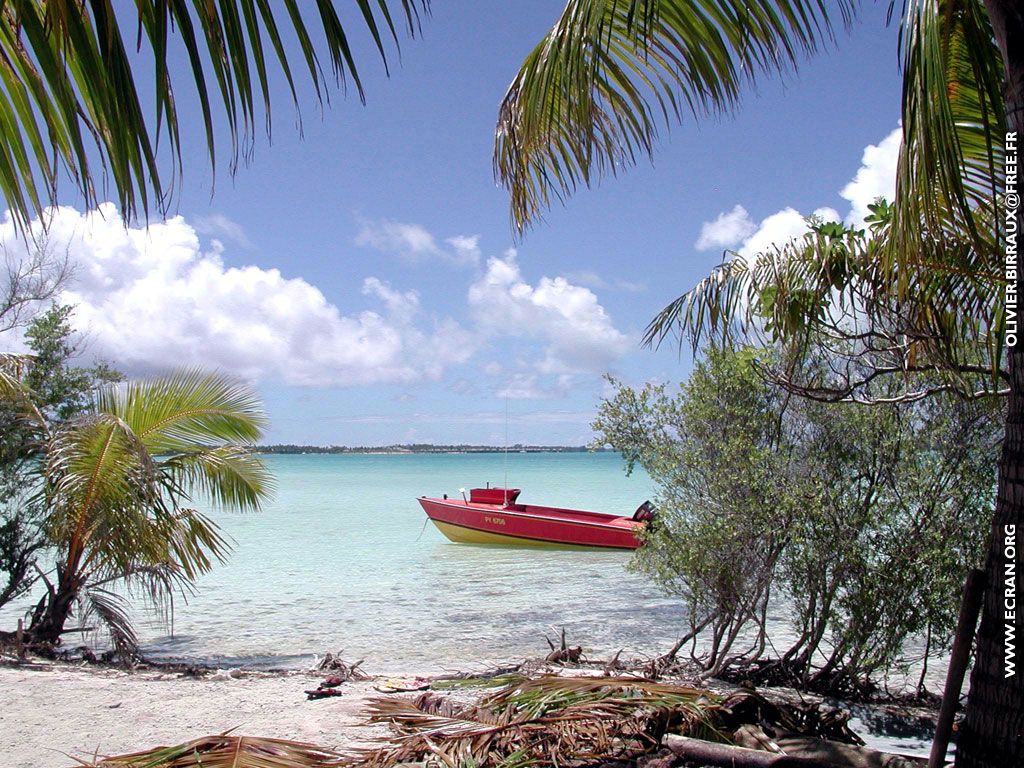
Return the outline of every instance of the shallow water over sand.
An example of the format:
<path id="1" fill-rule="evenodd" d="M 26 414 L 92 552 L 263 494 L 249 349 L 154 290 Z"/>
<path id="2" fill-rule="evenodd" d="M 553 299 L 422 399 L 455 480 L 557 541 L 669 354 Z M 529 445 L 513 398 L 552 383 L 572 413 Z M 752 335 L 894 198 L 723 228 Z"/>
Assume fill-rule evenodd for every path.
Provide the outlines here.
<path id="1" fill-rule="evenodd" d="M 671 643 L 685 622 L 683 608 L 625 569 L 629 553 L 558 551 L 451 544 L 428 522 L 414 497 L 458 493 L 459 487 L 502 483 L 504 458 L 499 454 L 420 454 L 416 455 L 310 455 L 265 457 L 277 477 L 277 497 L 258 515 L 219 514 L 215 517 L 237 544 L 229 562 L 201 580 L 198 595 L 175 607 L 173 636 L 161 623 L 147 622 L 142 629 L 148 653 L 233 664 L 292 666 L 308 664 L 310 654 L 345 648 L 347 658 L 366 658 L 366 666 L 375 672 L 440 671 L 534 655 L 548 648 L 543 638 L 566 626 L 569 640 L 601 653 L 618 650 L 649 652 Z M 523 488 L 523 500 L 629 514 L 654 491 L 645 474 L 626 478 L 617 454 L 508 454 L 509 484 Z"/>

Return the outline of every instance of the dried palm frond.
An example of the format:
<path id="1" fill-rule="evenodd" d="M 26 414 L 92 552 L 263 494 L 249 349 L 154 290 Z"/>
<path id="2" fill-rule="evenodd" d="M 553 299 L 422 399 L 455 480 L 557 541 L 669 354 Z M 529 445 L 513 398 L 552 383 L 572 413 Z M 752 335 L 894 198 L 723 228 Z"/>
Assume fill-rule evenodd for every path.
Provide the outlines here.
<path id="1" fill-rule="evenodd" d="M 553 675 L 512 683 L 473 706 L 463 707 L 429 692 L 415 699 L 379 699 L 371 701 L 371 722 L 388 722 L 395 734 L 377 748 L 360 750 L 350 755 L 350 764 L 360 763 L 388 768 L 398 763 L 432 758 L 454 768 L 467 762 L 479 766 L 549 766 L 632 757 L 655 747 L 669 722 L 683 732 L 705 734 L 712 729 L 708 715 L 721 707 L 715 698 L 705 691 L 633 678 L 558 677 Z"/>
<path id="2" fill-rule="evenodd" d="M 177 746 L 156 748 L 140 752 L 101 759 L 96 762 L 77 761 L 84 768 L 335 768 L 342 765 L 341 755 L 328 749 L 301 742 L 250 736 L 206 736 Z"/>

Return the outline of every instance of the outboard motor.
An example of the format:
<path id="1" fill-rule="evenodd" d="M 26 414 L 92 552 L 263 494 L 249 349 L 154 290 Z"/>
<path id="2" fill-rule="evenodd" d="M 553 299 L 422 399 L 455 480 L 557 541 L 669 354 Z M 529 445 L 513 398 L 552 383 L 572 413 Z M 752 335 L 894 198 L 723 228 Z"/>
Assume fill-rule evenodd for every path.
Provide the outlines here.
<path id="1" fill-rule="evenodd" d="M 654 520 L 656 512 L 656 506 L 649 500 L 645 500 L 637 509 L 632 518 L 633 521 L 650 523 Z"/>

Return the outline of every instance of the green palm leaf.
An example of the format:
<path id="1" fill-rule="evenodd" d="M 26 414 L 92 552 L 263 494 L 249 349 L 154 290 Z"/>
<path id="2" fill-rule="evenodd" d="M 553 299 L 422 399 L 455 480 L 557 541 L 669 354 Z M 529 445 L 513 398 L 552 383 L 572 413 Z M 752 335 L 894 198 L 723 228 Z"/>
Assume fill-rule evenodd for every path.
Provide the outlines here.
<path id="1" fill-rule="evenodd" d="M 1006 126 L 1003 91 L 1004 76 L 1002 61 L 983 3 L 968 0 L 905 0 L 900 40 L 904 68 L 902 116 L 904 138 L 898 166 L 895 228 L 890 258 L 920 251 L 922 227 L 929 232 L 958 231 L 969 236 L 978 254 L 987 259 L 989 273 L 996 268 L 1000 238 L 995 208 L 1003 175 L 1002 141 Z M 988 223 L 978 222 L 979 215 Z"/>
<path id="2" fill-rule="evenodd" d="M 167 454 L 224 443 L 251 444 L 259 437 L 267 421 L 257 397 L 247 386 L 232 378 L 195 369 L 107 388 L 99 393 L 97 406 L 98 410 L 122 420 L 139 439 L 148 451 L 154 454 Z"/>
<path id="3" fill-rule="evenodd" d="M 65 172 L 90 207 L 106 192 L 96 184 L 111 180 L 124 215 L 147 214 L 153 206 L 163 214 L 171 203 L 182 168 L 178 104 L 183 95 L 199 101 L 211 165 L 217 167 L 214 113 L 221 107 L 231 140 L 229 168 L 250 156 L 260 111 L 269 133 L 271 113 L 269 80 L 275 68 L 286 77 L 296 109 L 299 71 L 310 82 L 320 103 L 329 100 L 328 82 L 353 83 L 361 101 L 366 96 L 350 38 L 354 27 L 365 29 L 387 68 L 389 43 L 397 48 L 399 23 L 414 35 L 430 0 L 355 0 L 350 19 L 329 0 L 268 2 L 264 0 L 138 0 L 134 17 L 109 1 L 84 3 L 79 0 L 8 0 L 0 5 L 0 190 L 21 226 L 58 199 L 58 180 Z M 137 82 L 137 50 L 151 62 L 155 85 L 155 108 L 151 114 L 140 97 Z M 188 57 L 188 67 L 177 72 L 169 66 L 179 45 Z M 298 42 L 299 62 L 289 55 L 283 38 L 290 33 Z M 162 168 L 160 141 L 166 142 L 172 168 Z M 330 61 L 328 77 L 320 58 L 324 53 Z"/>
<path id="4" fill-rule="evenodd" d="M 699 118 L 729 110 L 737 104 L 742 90 L 759 76 L 794 69 L 800 55 L 813 52 L 833 36 L 830 13 L 849 23 L 855 6 L 852 1 L 792 0 L 752 3 L 735 0 L 569 0 L 559 20 L 523 63 L 500 106 L 494 153 L 495 176 L 510 190 L 512 219 L 520 232 L 554 202 L 572 194 L 580 184 L 588 186 L 652 153 L 658 125 L 681 121 L 687 113 Z"/>

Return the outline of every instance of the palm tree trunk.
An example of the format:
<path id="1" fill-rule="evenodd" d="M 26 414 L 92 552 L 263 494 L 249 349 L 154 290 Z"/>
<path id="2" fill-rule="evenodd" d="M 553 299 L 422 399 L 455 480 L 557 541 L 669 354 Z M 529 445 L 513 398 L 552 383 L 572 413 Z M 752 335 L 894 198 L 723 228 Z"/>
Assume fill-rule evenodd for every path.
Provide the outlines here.
<path id="1" fill-rule="evenodd" d="M 998 468 L 998 487 L 995 513 L 991 530 L 986 565 L 987 584 L 978 636 L 976 661 L 972 672 L 964 726 L 957 747 L 956 768 L 973 768 L 1024 765 L 1024 665 L 1021 658 L 1024 623 L 1024 600 L 1021 592 L 1024 582 L 1020 575 L 1021 553 L 1024 548 L 1024 349 L 1019 345 L 1008 352 L 1011 385 L 1003 447 Z M 985 0 L 989 18 L 1003 57 L 1006 80 L 1005 99 L 1008 131 L 1017 133 L 1018 147 L 1024 137 L 1024 6 L 1017 0 Z M 1008 526 L 1015 526 L 1016 562 L 1016 613 L 1011 622 L 1015 624 L 1016 670 L 1007 677 L 1006 657 L 1007 621 L 1005 614 L 1005 544 Z M 1019 234 L 1022 217 L 1018 207 L 1016 228 Z"/>
<path id="2" fill-rule="evenodd" d="M 80 587 L 76 574 L 62 573 L 59 579 L 56 590 L 51 591 L 44 610 L 38 620 L 29 627 L 28 634 L 31 642 L 58 645 L 77 598 Z"/>

